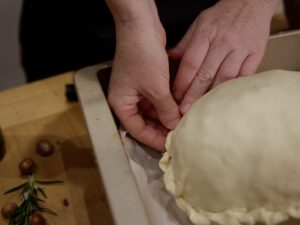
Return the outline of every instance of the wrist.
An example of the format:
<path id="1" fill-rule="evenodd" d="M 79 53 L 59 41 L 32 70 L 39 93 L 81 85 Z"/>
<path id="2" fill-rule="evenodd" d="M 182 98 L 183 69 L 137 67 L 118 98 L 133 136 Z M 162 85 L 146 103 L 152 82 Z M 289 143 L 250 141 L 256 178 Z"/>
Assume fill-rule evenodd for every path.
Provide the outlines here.
<path id="1" fill-rule="evenodd" d="M 280 0 L 231 0 L 221 0 L 220 2 L 221 4 L 225 4 L 231 8 L 234 9 L 234 8 L 240 13 L 259 15 L 263 17 L 271 19 Z"/>
<path id="2" fill-rule="evenodd" d="M 106 2 L 111 12 L 115 22 L 116 26 L 132 25 L 136 26 L 141 24 L 149 24 L 152 22 L 153 18 L 152 11 L 151 7 L 152 7 L 149 0 L 141 0 L 143 1 L 137 0 L 106 0 Z"/>
<path id="3" fill-rule="evenodd" d="M 250 6 L 251 4 L 255 5 L 258 10 L 260 9 L 267 15 L 268 15 L 272 16 L 280 0 L 255 0 L 249 1 L 245 0 L 245 2 L 247 2 Z"/>
<path id="4" fill-rule="evenodd" d="M 263 4 L 265 8 L 269 9 L 269 12 L 272 17 L 280 0 L 265 0 L 261 2 L 263 3 L 261 4 Z"/>

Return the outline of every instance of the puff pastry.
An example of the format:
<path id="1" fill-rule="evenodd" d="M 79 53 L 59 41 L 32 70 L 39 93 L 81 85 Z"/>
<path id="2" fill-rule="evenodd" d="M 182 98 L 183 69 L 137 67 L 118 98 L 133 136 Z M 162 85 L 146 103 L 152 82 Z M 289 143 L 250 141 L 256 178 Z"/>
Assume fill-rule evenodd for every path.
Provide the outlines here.
<path id="1" fill-rule="evenodd" d="M 191 221 L 197 225 L 209 225 L 213 224 L 228 225 L 252 225 L 258 223 L 274 225 L 291 218 L 300 218 L 300 72 L 274 70 L 261 73 L 254 76 L 241 78 L 226 82 L 208 93 L 195 102 L 176 128 L 168 134 L 166 145 L 166 151 L 160 162 L 160 166 L 164 172 L 164 182 L 167 189 L 176 199 L 177 205 L 188 214 Z"/>

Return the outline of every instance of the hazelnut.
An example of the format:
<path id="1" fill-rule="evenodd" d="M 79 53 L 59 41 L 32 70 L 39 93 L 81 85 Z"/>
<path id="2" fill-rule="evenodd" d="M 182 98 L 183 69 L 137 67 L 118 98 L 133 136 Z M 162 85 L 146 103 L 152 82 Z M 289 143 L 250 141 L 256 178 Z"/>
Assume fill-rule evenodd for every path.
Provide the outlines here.
<path id="1" fill-rule="evenodd" d="M 17 210 L 18 206 L 16 203 L 9 203 L 5 205 L 2 208 L 1 212 L 3 216 L 4 217 L 8 219 L 13 215 L 16 210 Z"/>
<path id="2" fill-rule="evenodd" d="M 44 217 L 39 213 L 36 213 L 32 214 L 29 218 L 29 225 L 45 225 L 46 223 L 46 221 Z"/>
<path id="3" fill-rule="evenodd" d="M 24 160 L 19 163 L 19 168 L 21 172 L 22 175 L 29 175 L 35 172 L 36 168 L 35 162 L 30 158 L 25 158 Z"/>
<path id="4" fill-rule="evenodd" d="M 41 140 L 37 143 L 36 147 L 37 149 L 37 153 L 42 156 L 46 157 L 52 155 L 54 151 L 54 148 L 52 144 L 47 140 Z"/>

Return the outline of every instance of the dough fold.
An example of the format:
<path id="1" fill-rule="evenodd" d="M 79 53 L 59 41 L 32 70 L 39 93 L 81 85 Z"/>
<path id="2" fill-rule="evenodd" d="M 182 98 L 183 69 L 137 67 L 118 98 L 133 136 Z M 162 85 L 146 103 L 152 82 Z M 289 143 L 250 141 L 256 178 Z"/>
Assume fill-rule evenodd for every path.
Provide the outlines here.
<path id="1" fill-rule="evenodd" d="M 270 225 L 275 225 L 291 218 L 300 219 L 300 72 L 295 72 L 279 70 L 272 70 L 249 77 L 244 77 L 226 82 L 211 91 L 194 103 L 175 129 L 168 134 L 166 144 L 166 152 L 160 162 L 160 166 L 164 173 L 164 182 L 167 189 L 175 198 L 177 204 L 189 217 L 192 222 L 197 225 L 252 225 L 259 223 Z"/>

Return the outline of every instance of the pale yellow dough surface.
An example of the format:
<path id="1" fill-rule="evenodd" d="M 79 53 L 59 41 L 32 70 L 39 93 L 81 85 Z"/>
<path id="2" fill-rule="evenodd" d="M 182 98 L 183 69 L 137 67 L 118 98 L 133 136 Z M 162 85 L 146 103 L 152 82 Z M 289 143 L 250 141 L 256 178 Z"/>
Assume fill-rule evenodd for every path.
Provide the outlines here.
<path id="1" fill-rule="evenodd" d="M 300 72 L 273 70 L 250 77 L 241 78 L 224 83 L 195 102 L 176 128 L 168 134 L 166 146 L 167 151 L 159 163 L 164 173 L 164 182 L 166 187 L 174 196 L 179 207 L 186 212 L 193 223 L 199 225 L 219 224 L 224 225 L 252 225 L 258 222 L 270 225 L 275 225 L 290 218 L 300 218 Z"/>

